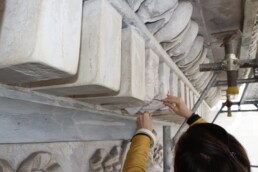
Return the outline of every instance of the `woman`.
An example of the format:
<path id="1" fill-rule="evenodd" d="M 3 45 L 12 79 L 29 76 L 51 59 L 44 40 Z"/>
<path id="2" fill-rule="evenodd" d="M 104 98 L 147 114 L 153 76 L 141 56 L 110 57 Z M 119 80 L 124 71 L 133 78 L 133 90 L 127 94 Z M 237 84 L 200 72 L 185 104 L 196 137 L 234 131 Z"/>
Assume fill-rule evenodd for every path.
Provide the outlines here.
<path id="1" fill-rule="evenodd" d="M 244 149 L 240 143 L 231 135 L 218 125 L 206 123 L 206 121 L 199 116 L 191 112 L 180 98 L 172 96 L 169 96 L 161 101 L 178 115 L 187 119 L 187 122 L 190 126 L 188 130 L 181 136 L 175 148 L 175 155 L 174 168 L 175 172 L 246 172 L 250 172 L 250 162 Z M 146 167 L 148 155 L 151 145 L 155 145 L 155 137 L 152 133 L 153 128 L 152 121 L 152 117 L 150 113 L 146 112 L 142 115 L 138 116 L 137 121 L 137 131 L 132 139 L 132 143 L 129 151 L 128 152 L 124 167 L 122 172 L 146 172 Z"/>

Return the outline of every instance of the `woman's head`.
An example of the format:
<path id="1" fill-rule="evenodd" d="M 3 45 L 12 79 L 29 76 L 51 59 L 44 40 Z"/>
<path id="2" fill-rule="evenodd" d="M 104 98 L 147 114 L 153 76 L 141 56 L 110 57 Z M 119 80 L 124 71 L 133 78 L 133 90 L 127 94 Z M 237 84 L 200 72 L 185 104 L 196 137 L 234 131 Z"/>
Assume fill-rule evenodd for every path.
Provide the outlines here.
<path id="1" fill-rule="evenodd" d="M 200 124 L 196 124 L 190 127 L 180 138 L 176 146 L 175 151 L 175 159 L 174 166 L 175 172 L 225 172 L 250 172 L 250 163 L 248 159 L 247 155 L 243 147 L 233 136 L 229 134 L 221 127 L 217 125 L 208 123 L 204 123 Z"/>

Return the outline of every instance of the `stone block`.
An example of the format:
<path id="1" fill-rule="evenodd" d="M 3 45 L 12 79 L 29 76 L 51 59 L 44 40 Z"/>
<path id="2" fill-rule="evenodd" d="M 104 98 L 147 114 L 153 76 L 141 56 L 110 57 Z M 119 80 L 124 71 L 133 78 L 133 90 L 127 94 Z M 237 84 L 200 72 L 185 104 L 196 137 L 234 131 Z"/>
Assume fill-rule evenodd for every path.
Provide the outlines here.
<path id="1" fill-rule="evenodd" d="M 72 78 L 44 82 L 32 83 L 31 85 L 33 89 L 42 92 L 61 96 L 72 95 L 94 96 L 99 95 L 113 95 L 120 90 L 121 70 L 121 35 L 122 19 L 120 14 L 105 0 L 93 0 L 84 2 L 83 13 L 82 36 L 79 68 L 77 76 Z"/>
<path id="2" fill-rule="evenodd" d="M 2 16 L 0 35 L 0 82 L 10 84 L 20 83 L 66 77 L 76 74 L 78 67 L 80 44 L 82 5 L 82 0 L 62 0 L 58 1 L 54 0 L 32 0 L 9 0 L 4 2 L 4 10 L 0 10 L 0 16 Z"/>
<path id="3" fill-rule="evenodd" d="M 147 49 L 149 50 L 146 50 L 146 56 L 145 67 L 146 65 L 145 72 L 145 101 L 151 101 L 155 96 L 159 94 L 159 58 L 151 49 Z"/>
<path id="4" fill-rule="evenodd" d="M 190 108 L 190 91 L 189 87 L 185 86 L 185 102 L 188 108 Z"/>
<path id="5" fill-rule="evenodd" d="M 178 77 L 175 72 L 171 72 L 170 77 L 170 94 L 174 96 L 178 96 L 178 85 L 179 87 L 178 82 Z"/>
<path id="6" fill-rule="evenodd" d="M 170 69 L 168 65 L 163 62 L 164 63 L 160 63 L 159 68 L 159 80 L 160 84 L 159 85 L 160 89 L 159 96 L 157 96 L 161 99 L 165 98 L 169 92 L 170 90 Z"/>
<path id="7" fill-rule="evenodd" d="M 183 81 L 181 80 L 180 79 L 178 84 L 179 86 L 178 85 L 179 91 L 178 90 L 179 95 L 178 95 L 185 103 L 185 85 Z"/>
<path id="8" fill-rule="evenodd" d="M 83 101 L 90 103 L 103 105 L 108 108 L 117 109 L 121 109 L 127 107 L 131 107 L 138 106 L 142 105 L 145 97 L 145 40 L 139 35 L 135 29 L 131 28 L 127 28 L 122 30 L 122 49 L 121 72 L 121 87 L 119 92 L 117 96 L 97 97 L 87 97 L 83 98 L 81 97 L 77 99 Z"/>
<path id="9" fill-rule="evenodd" d="M 194 99 L 194 95 L 192 91 L 190 89 L 190 98 L 189 96 L 190 100 L 190 108 L 192 109 L 193 108 L 195 104 Z"/>

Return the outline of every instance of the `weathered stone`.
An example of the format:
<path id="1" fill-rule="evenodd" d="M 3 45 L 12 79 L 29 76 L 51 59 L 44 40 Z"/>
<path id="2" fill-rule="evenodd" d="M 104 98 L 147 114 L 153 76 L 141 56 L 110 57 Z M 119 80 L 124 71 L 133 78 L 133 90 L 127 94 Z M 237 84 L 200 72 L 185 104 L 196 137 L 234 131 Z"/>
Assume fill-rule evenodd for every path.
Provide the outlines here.
<path id="1" fill-rule="evenodd" d="M 195 59 L 200 55 L 201 55 L 201 54 L 203 47 L 204 42 L 204 38 L 200 36 L 197 36 L 190 50 L 184 57 L 185 58 L 181 58 L 183 59 L 179 61 L 178 66 L 180 67 L 184 67 L 193 62 L 194 62 Z"/>
<path id="2" fill-rule="evenodd" d="M 89 162 L 91 170 L 95 172 L 95 171 L 102 172 L 104 171 L 103 168 L 102 164 L 107 154 L 108 153 L 104 150 L 106 149 L 97 149 L 96 151 L 90 159 Z"/>
<path id="3" fill-rule="evenodd" d="M 111 171 L 109 172 L 116 171 L 120 171 L 122 166 L 120 162 L 121 148 L 118 146 L 114 146 L 111 150 L 107 157 L 105 159 L 102 164 L 103 164 L 105 171 Z"/>
<path id="4" fill-rule="evenodd" d="M 209 94 L 205 97 L 207 98 L 205 99 L 208 104 L 212 107 L 217 104 L 220 99 L 220 94 L 221 96 L 220 89 L 216 87 L 214 87 L 207 93 Z"/>
<path id="5" fill-rule="evenodd" d="M 168 96 L 167 95 L 169 92 L 170 94 L 170 69 L 164 62 L 159 64 L 159 91 L 158 95 L 155 96 L 155 99 L 146 105 L 139 109 L 142 112 L 146 111 L 153 112 L 154 112 L 160 109 L 166 108 L 162 102 L 156 99 L 162 99 Z"/>
<path id="6" fill-rule="evenodd" d="M 170 90 L 170 69 L 164 62 L 159 65 L 159 79 L 160 85 L 159 83 L 160 90 L 159 95 L 158 97 L 162 99 L 166 97 Z"/>
<path id="7" fill-rule="evenodd" d="M 174 48 L 178 46 L 179 46 L 186 34 L 190 28 L 190 21 L 185 28 L 180 32 L 180 34 L 168 42 L 162 42 L 161 44 L 165 51 L 170 50 L 168 49 Z"/>
<path id="8" fill-rule="evenodd" d="M 187 73 L 186 75 L 189 79 L 190 81 L 194 81 L 199 79 L 205 72 L 200 72 L 199 69 L 198 67 L 198 69 L 195 73 L 190 70 L 189 72 L 194 73 L 189 75 Z M 209 63 L 210 60 L 207 58 L 205 58 L 204 61 L 204 63 Z M 193 84 L 194 86 L 194 83 Z"/>
<path id="9" fill-rule="evenodd" d="M 200 66 L 195 63 L 197 62 L 201 59 L 199 58 L 202 58 L 202 54 L 203 54 L 204 49 L 203 47 L 201 51 L 194 60 L 190 63 L 183 65 L 180 66 L 179 64 L 179 66 L 182 72 L 184 72 L 184 73 L 190 69 L 193 69 L 191 68 L 195 65 L 199 67 Z"/>
<path id="10" fill-rule="evenodd" d="M 193 8 L 191 3 L 189 2 L 180 2 L 178 6 L 175 10 L 169 22 L 161 29 L 155 34 L 156 39 L 160 42 L 168 42 L 180 34 L 184 29 L 187 25 L 190 19 L 192 12 Z"/>
<path id="11" fill-rule="evenodd" d="M 188 77 L 190 77 L 196 73 L 200 72 L 199 69 L 199 65 L 203 63 L 205 61 L 207 54 L 207 48 L 204 48 L 200 58 L 199 57 L 198 61 L 191 65 L 191 67 L 183 69 L 181 70 L 185 71 L 185 75 Z"/>
<path id="12" fill-rule="evenodd" d="M 121 71 L 121 31 L 122 19 L 119 13 L 105 0 L 97 0 L 95 1 L 88 1 L 84 2 L 83 15 L 83 23 L 82 38 L 80 60 L 79 70 L 76 77 L 46 82 L 32 83 L 31 86 L 37 88 L 32 88 L 38 91 L 62 96 L 67 95 L 77 95 L 81 94 L 86 96 L 99 95 L 111 95 L 116 93 L 120 89 Z"/>
<path id="13" fill-rule="evenodd" d="M 138 10 L 139 9 L 141 4 L 142 4 L 144 0 L 127 0 L 127 1 L 129 5 L 132 9 L 134 12 Z"/>
<path id="14" fill-rule="evenodd" d="M 183 38 L 181 42 L 178 46 L 175 47 L 170 49 L 168 52 L 169 55 L 172 56 L 177 56 L 182 54 L 186 52 L 190 49 L 193 44 L 195 39 L 197 36 L 199 28 L 197 23 L 193 21 L 191 21 L 190 27 L 189 29 Z"/>
<path id="15" fill-rule="evenodd" d="M 174 11 L 178 4 L 177 0 L 167 1 L 161 0 L 163 1 L 151 0 L 146 0 L 142 5 L 138 12 L 137 13 L 146 25 L 150 32 L 154 34 L 155 33 L 163 27 L 170 19 Z"/>
<path id="16" fill-rule="evenodd" d="M 189 22 L 179 35 L 168 42 L 162 42 L 160 43 L 161 45 L 164 49 L 166 51 L 170 50 L 172 48 L 178 47 L 181 43 L 184 38 L 186 33 L 187 33 L 190 28 L 190 22 Z"/>
<path id="17" fill-rule="evenodd" d="M 27 172 L 35 170 L 39 170 L 40 171 L 47 168 L 50 164 L 52 156 L 51 153 L 41 151 L 43 152 L 35 152 L 28 156 L 21 164 L 17 170 L 17 172 Z"/>
<path id="18" fill-rule="evenodd" d="M 183 81 L 181 80 L 179 80 L 179 84 L 178 82 L 179 86 L 178 89 L 179 87 L 179 93 L 178 91 L 179 95 L 178 95 L 185 103 L 185 85 Z"/>
<path id="19" fill-rule="evenodd" d="M 151 33 L 154 34 L 158 31 L 168 23 L 174 11 L 174 9 L 170 9 L 170 10 L 161 15 L 157 17 L 155 17 L 152 19 L 153 20 L 145 23 L 147 28 L 148 28 Z"/>
<path id="20" fill-rule="evenodd" d="M 170 94 L 174 96 L 178 96 L 178 85 L 179 87 L 178 82 L 178 77 L 175 72 L 171 72 L 170 77 Z"/>
<path id="21" fill-rule="evenodd" d="M 190 109 L 191 108 L 190 105 L 190 91 L 189 87 L 186 86 L 185 89 L 185 99 L 186 101 L 185 102 L 188 108 Z"/>
<path id="22" fill-rule="evenodd" d="M 159 90 L 159 80 L 158 76 L 159 70 L 159 57 L 150 49 L 149 48 L 146 52 L 146 56 L 145 67 L 146 65 L 145 74 L 145 101 L 150 101 L 159 93 L 158 88 Z"/>
<path id="23" fill-rule="evenodd" d="M 53 164 L 48 167 L 46 171 L 49 172 L 63 172 L 63 170 L 59 164 L 57 163 L 55 163 Z"/>
<path id="24" fill-rule="evenodd" d="M 127 28 L 122 30 L 122 60 L 121 67 L 122 71 L 121 76 L 122 76 L 121 81 L 121 87 L 119 92 L 117 96 L 99 97 L 91 97 L 79 98 L 79 100 L 95 104 L 100 104 L 109 108 L 113 108 L 118 109 L 122 108 L 142 105 L 145 97 L 145 42 L 143 38 L 139 35 L 135 29 Z"/>
<path id="25" fill-rule="evenodd" d="M 3 16 L 0 33 L 1 34 L 0 41 L 0 82 L 10 84 L 20 83 L 66 77 L 76 74 L 78 67 L 80 43 L 82 4 L 82 0 L 60 0 L 62 1 L 48 0 L 43 1 L 37 0 L 30 1 L 22 0 L 9 0 L 4 2 L 4 10 L 0 10 L 0 16 Z"/>
<path id="26" fill-rule="evenodd" d="M 149 22 L 157 21 L 157 18 L 154 18 L 160 16 L 166 12 L 169 11 L 172 13 L 177 6 L 178 5 L 178 1 L 176 0 L 169 0 L 171 1 L 163 0 L 145 0 L 142 5 L 141 4 L 139 11 L 138 9 L 137 13 L 144 23 Z M 172 9 L 173 11 L 170 10 Z"/>
<path id="27" fill-rule="evenodd" d="M 213 75 L 213 72 L 208 72 L 210 73 L 204 73 L 200 80 L 194 84 L 196 89 L 201 92 L 202 91 L 203 91 L 206 86 L 207 86 L 211 79 Z"/>
<path id="28" fill-rule="evenodd" d="M 189 96 L 190 102 L 190 109 L 192 109 L 195 103 L 194 100 L 194 95 L 192 91 L 190 89 L 190 98 Z"/>
<path id="29" fill-rule="evenodd" d="M 193 95 L 194 105 L 197 103 L 198 99 L 197 95 L 193 94 L 195 95 Z M 198 109 L 200 108 L 201 104 L 200 104 L 196 111 L 197 115 L 198 113 Z"/>
<path id="30" fill-rule="evenodd" d="M 4 160 L 5 159 L 0 159 L 0 171 L 3 172 L 15 172 L 15 171 L 11 166 L 8 161 Z"/>
<path id="31" fill-rule="evenodd" d="M 122 168 L 123 170 L 124 163 L 128 152 L 130 148 L 131 141 L 129 140 L 124 140 L 121 144 L 121 152 L 120 161 L 122 164 Z"/>

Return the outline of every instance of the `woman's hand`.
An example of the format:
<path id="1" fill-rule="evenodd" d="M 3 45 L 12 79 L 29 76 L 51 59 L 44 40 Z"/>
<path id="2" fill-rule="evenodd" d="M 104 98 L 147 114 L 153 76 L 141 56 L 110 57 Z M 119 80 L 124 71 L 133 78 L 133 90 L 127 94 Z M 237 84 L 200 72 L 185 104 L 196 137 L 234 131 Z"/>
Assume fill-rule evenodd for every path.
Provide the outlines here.
<path id="1" fill-rule="evenodd" d="M 167 98 L 161 100 L 164 104 L 174 111 L 177 115 L 187 118 L 189 118 L 192 114 L 191 110 L 189 110 L 187 106 L 185 104 L 181 98 L 169 95 L 167 95 Z"/>
<path id="2" fill-rule="evenodd" d="M 153 126 L 152 117 L 151 113 L 147 112 L 142 113 L 144 114 L 138 116 L 137 119 L 136 124 L 137 122 L 137 129 L 143 128 L 147 129 L 151 131 L 153 130 Z"/>

